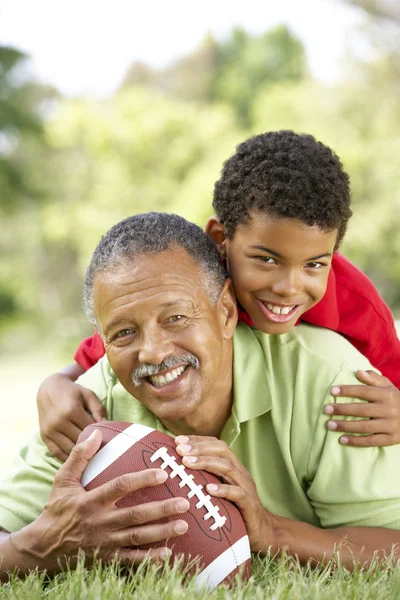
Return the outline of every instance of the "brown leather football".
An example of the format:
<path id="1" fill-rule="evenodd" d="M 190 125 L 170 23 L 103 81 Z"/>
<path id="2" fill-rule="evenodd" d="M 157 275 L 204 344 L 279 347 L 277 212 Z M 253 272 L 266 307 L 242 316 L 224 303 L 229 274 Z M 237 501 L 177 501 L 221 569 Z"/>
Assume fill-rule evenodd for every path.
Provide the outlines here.
<path id="1" fill-rule="evenodd" d="M 186 497 L 190 503 L 190 509 L 178 517 L 188 522 L 188 529 L 186 533 L 178 537 L 154 544 L 152 546 L 169 546 L 172 551 L 172 558 L 183 554 L 183 567 L 198 556 L 197 568 L 201 569 L 196 578 L 196 586 L 201 587 L 206 586 L 210 591 L 222 582 L 229 583 L 239 572 L 243 580 L 249 579 L 251 562 L 249 541 L 242 517 L 237 507 L 229 501 L 209 496 L 204 487 L 209 483 L 218 483 L 217 477 L 205 471 L 189 469 L 183 465 L 181 458 L 176 452 L 174 440 L 170 436 L 146 426 L 123 422 L 107 421 L 90 425 L 79 436 L 78 443 L 88 438 L 94 429 L 100 429 L 102 436 L 102 443 L 99 450 L 89 463 L 82 476 L 82 484 L 88 491 L 122 474 L 141 471 L 147 468 L 163 468 L 168 474 L 168 478 L 164 484 L 136 491 L 125 496 L 116 505 L 124 507 L 175 497 Z M 178 518 L 174 516 L 161 519 L 159 523 Z"/>

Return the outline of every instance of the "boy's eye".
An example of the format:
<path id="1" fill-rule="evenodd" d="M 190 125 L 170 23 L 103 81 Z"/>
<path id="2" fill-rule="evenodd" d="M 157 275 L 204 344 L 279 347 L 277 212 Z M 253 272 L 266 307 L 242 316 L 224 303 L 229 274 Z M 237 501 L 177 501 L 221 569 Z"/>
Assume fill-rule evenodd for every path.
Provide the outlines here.
<path id="1" fill-rule="evenodd" d="M 255 258 L 266 264 L 276 264 L 276 263 L 275 259 L 269 256 L 256 256 Z"/>
<path id="2" fill-rule="evenodd" d="M 308 263 L 305 265 L 309 268 L 314 269 L 318 269 L 322 267 L 326 266 L 324 263 L 312 261 Z"/>

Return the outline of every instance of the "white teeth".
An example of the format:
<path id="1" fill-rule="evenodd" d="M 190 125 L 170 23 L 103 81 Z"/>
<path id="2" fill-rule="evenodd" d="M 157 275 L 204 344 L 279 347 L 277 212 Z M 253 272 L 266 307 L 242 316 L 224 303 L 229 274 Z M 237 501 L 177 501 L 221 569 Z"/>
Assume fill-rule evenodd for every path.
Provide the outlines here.
<path id="1" fill-rule="evenodd" d="M 295 306 L 281 308 L 275 305 L 273 305 L 269 303 L 266 304 L 266 305 L 268 309 L 274 313 L 274 314 L 281 315 L 279 314 L 285 315 L 289 314 L 293 309 Z"/>
<path id="2" fill-rule="evenodd" d="M 156 375 L 149 377 L 150 380 L 153 385 L 159 387 L 163 386 L 175 380 L 182 374 L 186 367 L 185 366 L 181 366 L 169 372 L 164 375 Z"/>

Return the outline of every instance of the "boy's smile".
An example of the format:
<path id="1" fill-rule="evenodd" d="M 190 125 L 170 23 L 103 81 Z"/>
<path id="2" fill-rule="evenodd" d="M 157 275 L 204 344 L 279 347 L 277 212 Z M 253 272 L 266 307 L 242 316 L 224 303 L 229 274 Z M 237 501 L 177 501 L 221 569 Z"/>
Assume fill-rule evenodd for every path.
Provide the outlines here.
<path id="1" fill-rule="evenodd" d="M 309 226 L 295 219 L 271 218 L 262 213 L 254 212 L 247 223 L 237 227 L 232 239 L 226 238 L 223 245 L 225 250 L 228 270 L 232 279 L 237 299 L 252 319 L 256 327 L 266 333 L 279 334 L 288 332 L 296 323 L 301 315 L 321 300 L 325 292 L 333 253 L 337 237 L 337 230 L 323 231 L 317 226 Z"/>

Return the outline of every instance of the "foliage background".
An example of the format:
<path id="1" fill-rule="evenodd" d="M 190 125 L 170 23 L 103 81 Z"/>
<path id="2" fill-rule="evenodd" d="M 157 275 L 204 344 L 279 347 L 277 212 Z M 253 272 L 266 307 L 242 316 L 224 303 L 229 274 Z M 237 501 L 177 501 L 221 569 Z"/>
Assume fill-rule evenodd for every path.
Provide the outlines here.
<path id="1" fill-rule="evenodd" d="M 227 38 L 218 41 L 209 33 L 197 49 L 161 70 L 141 62 L 132 63 L 115 94 L 103 100 L 81 97 L 69 98 L 31 78 L 26 58 L 17 48 L 0 47 L 0 293 L 0 357 L 27 350 L 49 348 L 69 358 L 80 338 L 91 333 L 82 311 L 80 296 L 84 269 L 99 238 L 111 225 L 130 214 L 150 210 L 177 212 L 203 226 L 210 213 L 213 188 L 225 159 L 234 152 L 236 144 L 252 134 L 273 129 L 288 128 L 313 134 L 337 152 L 351 176 L 355 214 L 342 251 L 371 277 L 397 318 L 400 314 L 400 196 L 396 177 L 400 169 L 400 78 L 399 9 L 393 0 L 348 0 L 347 4 L 357 4 L 364 13 L 363 29 L 356 33 L 368 47 L 367 58 L 348 53 L 340 81 L 327 86 L 310 75 L 303 43 L 283 24 L 257 36 L 236 27 Z"/>

